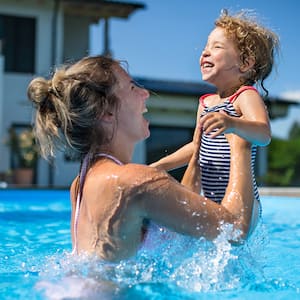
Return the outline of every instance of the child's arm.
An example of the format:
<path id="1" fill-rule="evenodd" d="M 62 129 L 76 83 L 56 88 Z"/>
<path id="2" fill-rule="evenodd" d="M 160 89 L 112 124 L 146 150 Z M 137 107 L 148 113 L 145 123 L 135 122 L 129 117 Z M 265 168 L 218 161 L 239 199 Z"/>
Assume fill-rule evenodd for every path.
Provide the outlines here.
<path id="1" fill-rule="evenodd" d="M 229 116 L 224 112 L 209 113 L 200 119 L 200 124 L 203 128 L 203 131 L 207 134 L 217 128 L 218 130 L 210 136 L 213 138 L 222 133 L 234 133 L 254 144 L 261 146 L 265 146 L 269 144 L 271 140 L 271 133 L 268 115 L 265 105 L 260 95 L 256 91 L 250 90 L 246 90 L 238 96 L 234 104 L 237 110 L 241 113 L 242 117 L 238 118 Z"/>
<path id="2" fill-rule="evenodd" d="M 195 136 L 196 132 L 200 133 L 199 138 L 201 138 L 201 132 L 196 130 L 198 129 L 196 128 L 202 129 L 200 128 L 198 123 L 198 125 L 196 124 L 193 141 L 185 145 L 173 153 L 149 165 L 157 168 L 167 171 L 181 167 L 188 164 L 190 161 L 194 152 L 195 146 Z M 199 121 L 200 116 L 203 110 L 203 106 L 199 103 L 197 112 L 197 116 L 196 120 Z M 199 145 L 198 145 L 200 148 L 200 142 L 198 139 L 197 141 Z M 198 150 L 195 151 L 199 151 L 199 148 Z"/>
<path id="3" fill-rule="evenodd" d="M 169 155 L 164 157 L 157 161 L 149 165 L 152 167 L 155 167 L 166 171 L 181 167 L 187 164 L 192 156 L 194 150 L 194 146 L 193 142 L 190 142 L 179 149 L 173 153 Z"/>
<path id="4" fill-rule="evenodd" d="M 201 141 L 202 132 L 202 128 L 200 128 L 198 124 L 195 129 L 195 130 L 193 138 L 193 146 L 194 150 L 188 165 L 181 182 L 184 185 L 194 192 L 199 194 L 201 191 L 201 171 L 199 163 L 199 156 Z"/>

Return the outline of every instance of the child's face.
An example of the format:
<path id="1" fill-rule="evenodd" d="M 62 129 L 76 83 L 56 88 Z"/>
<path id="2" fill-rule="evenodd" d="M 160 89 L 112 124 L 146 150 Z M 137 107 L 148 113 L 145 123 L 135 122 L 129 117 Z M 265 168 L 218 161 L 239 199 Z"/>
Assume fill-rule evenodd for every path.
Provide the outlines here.
<path id="1" fill-rule="evenodd" d="M 225 35 L 225 30 L 217 26 L 210 34 L 206 45 L 201 55 L 200 60 L 200 66 L 203 80 L 208 82 L 218 87 L 221 83 L 223 85 L 228 83 L 231 84 L 238 83 L 241 75 L 240 66 L 241 64 L 239 56 L 239 52 L 232 39 Z"/>

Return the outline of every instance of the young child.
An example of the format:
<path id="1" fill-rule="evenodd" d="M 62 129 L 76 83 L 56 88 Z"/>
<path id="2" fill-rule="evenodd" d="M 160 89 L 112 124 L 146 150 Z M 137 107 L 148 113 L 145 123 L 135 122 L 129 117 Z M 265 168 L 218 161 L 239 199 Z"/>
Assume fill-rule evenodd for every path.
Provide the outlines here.
<path id="1" fill-rule="evenodd" d="M 224 133 L 232 133 L 244 138 L 252 144 L 252 168 L 255 197 L 259 201 L 259 197 L 253 171 L 257 145 L 262 146 L 268 145 L 271 139 L 270 124 L 264 102 L 256 89 L 252 86 L 259 83 L 262 89 L 268 94 L 264 86 L 264 82 L 272 70 L 275 54 L 279 46 L 279 40 L 276 34 L 261 26 L 250 18 L 246 12 L 241 12 L 236 15 L 229 15 L 225 9 L 215 23 L 215 27 L 210 34 L 199 61 L 203 80 L 217 87 L 217 94 L 205 94 L 200 98 L 197 116 L 197 127 L 202 130 L 202 134 L 200 150 L 193 147 L 193 142 L 189 143 L 170 155 L 150 165 L 162 169 L 169 170 L 186 164 L 194 151 L 199 151 L 199 160 L 201 172 L 201 187 L 205 196 L 220 203 L 225 193 L 229 178 L 230 148 Z"/>

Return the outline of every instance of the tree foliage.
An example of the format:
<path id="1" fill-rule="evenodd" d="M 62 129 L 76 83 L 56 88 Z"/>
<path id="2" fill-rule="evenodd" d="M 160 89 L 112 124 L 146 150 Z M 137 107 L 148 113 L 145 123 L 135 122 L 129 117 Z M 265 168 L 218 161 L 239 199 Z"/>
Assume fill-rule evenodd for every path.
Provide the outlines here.
<path id="1" fill-rule="evenodd" d="M 300 126 L 298 123 L 294 123 L 290 132 L 288 140 L 284 140 L 276 138 L 273 138 L 272 141 L 268 147 L 268 171 L 266 176 L 264 179 L 265 184 L 271 186 L 300 186 Z"/>

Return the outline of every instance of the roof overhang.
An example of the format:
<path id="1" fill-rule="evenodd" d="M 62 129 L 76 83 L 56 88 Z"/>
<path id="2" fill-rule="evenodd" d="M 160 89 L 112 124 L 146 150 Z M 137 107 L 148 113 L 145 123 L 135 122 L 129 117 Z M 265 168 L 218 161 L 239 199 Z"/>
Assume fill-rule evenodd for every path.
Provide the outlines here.
<path id="1" fill-rule="evenodd" d="M 145 5 L 141 3 L 123 2 L 116 1 L 94 0 L 61 0 L 64 8 L 64 13 L 75 16 L 83 16 L 98 19 L 115 17 L 118 18 L 128 18 L 135 10 L 140 9 L 144 9 Z"/>
<path id="2" fill-rule="evenodd" d="M 153 92 L 164 94 L 177 95 L 183 95 L 200 97 L 201 95 L 209 93 L 216 93 L 216 88 L 204 82 L 198 82 L 172 81 L 166 80 L 150 79 L 138 77 L 133 78 L 136 80 L 138 84 Z"/>

